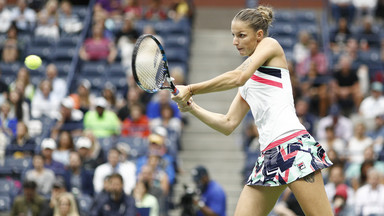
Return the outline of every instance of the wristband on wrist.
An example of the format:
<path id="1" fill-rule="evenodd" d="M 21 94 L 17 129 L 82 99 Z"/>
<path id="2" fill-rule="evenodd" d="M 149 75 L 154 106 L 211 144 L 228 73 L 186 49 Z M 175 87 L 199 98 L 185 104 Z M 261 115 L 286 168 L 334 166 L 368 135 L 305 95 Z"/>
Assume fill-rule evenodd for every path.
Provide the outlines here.
<path id="1" fill-rule="evenodd" d="M 198 206 L 200 209 L 204 207 L 205 207 L 205 205 L 204 201 L 200 200 L 199 202 L 198 200 Z"/>

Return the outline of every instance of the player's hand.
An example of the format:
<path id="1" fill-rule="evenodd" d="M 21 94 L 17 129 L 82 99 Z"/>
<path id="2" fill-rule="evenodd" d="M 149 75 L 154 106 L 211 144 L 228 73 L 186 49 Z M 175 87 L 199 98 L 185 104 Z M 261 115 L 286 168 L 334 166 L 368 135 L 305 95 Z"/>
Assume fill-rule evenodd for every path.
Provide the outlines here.
<path id="1" fill-rule="evenodd" d="M 172 100 L 173 100 L 178 103 L 183 104 L 181 103 L 187 104 L 187 103 L 191 97 L 191 95 L 188 86 L 181 85 L 177 85 L 176 87 L 179 91 L 180 92 L 176 95 L 172 95 Z"/>
<path id="2" fill-rule="evenodd" d="M 178 103 L 177 102 L 178 108 L 181 112 L 188 112 L 192 110 L 194 103 L 192 98 L 191 97 L 187 103 L 182 102 Z"/>

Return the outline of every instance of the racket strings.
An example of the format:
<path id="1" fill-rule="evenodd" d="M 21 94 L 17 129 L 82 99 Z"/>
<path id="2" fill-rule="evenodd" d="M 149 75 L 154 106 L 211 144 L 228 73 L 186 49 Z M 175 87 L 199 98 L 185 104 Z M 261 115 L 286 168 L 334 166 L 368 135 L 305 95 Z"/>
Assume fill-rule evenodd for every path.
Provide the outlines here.
<path id="1" fill-rule="evenodd" d="M 143 87 L 151 91 L 155 92 L 160 89 L 165 79 L 164 68 L 165 63 L 162 56 L 161 51 L 155 41 L 149 38 L 145 38 L 141 43 L 138 49 L 136 59 L 136 72 L 139 80 L 142 86 Z"/>

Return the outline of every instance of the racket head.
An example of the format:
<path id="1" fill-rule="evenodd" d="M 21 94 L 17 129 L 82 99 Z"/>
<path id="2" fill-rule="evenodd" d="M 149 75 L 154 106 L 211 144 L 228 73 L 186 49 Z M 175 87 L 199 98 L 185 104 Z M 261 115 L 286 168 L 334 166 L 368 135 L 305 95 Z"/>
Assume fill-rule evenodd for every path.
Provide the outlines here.
<path id="1" fill-rule="evenodd" d="M 168 65 L 164 49 L 160 42 L 153 35 L 149 34 L 144 34 L 139 37 L 135 45 L 132 58 L 132 70 L 134 78 L 139 87 L 145 91 L 150 93 L 154 93 L 162 89 L 169 89 L 173 91 L 174 86 L 172 82 L 170 82 L 170 86 L 164 86 L 164 82 L 167 80 L 170 80 Z"/>

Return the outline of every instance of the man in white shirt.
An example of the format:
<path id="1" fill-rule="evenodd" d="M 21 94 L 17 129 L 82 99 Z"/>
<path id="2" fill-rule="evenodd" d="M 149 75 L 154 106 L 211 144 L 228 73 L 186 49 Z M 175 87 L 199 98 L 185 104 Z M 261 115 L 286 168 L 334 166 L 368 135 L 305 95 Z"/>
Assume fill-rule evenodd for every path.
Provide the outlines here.
<path id="1" fill-rule="evenodd" d="M 67 90 L 67 84 L 65 80 L 61 78 L 57 77 L 58 72 L 57 68 L 55 64 L 51 63 L 52 64 L 47 65 L 46 70 L 46 78 L 51 82 L 52 86 L 52 96 L 56 99 L 60 101 L 66 96 Z"/>
<path id="2" fill-rule="evenodd" d="M 19 29 L 27 31 L 32 30 L 36 22 L 36 15 L 35 11 L 30 8 L 27 7 L 27 3 L 26 0 L 18 0 L 17 5 L 12 11 L 12 18 L 16 23 L 16 24 Z"/>
<path id="3" fill-rule="evenodd" d="M 0 0 L 0 24 L 1 22 L 0 29 L 0 33 L 6 33 L 8 30 L 11 24 L 12 20 L 12 14 L 10 10 L 6 8 L 6 1 L 4 0 Z"/>
<path id="4" fill-rule="evenodd" d="M 364 119 L 373 121 L 376 116 L 379 116 L 384 114 L 384 96 L 382 95 L 383 87 L 382 83 L 377 81 L 376 81 L 371 84 L 371 94 L 363 100 L 359 108 L 359 113 Z"/>

